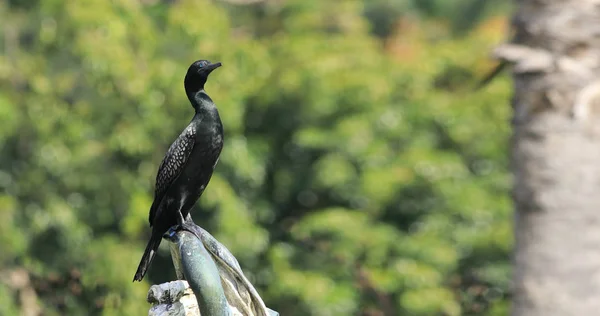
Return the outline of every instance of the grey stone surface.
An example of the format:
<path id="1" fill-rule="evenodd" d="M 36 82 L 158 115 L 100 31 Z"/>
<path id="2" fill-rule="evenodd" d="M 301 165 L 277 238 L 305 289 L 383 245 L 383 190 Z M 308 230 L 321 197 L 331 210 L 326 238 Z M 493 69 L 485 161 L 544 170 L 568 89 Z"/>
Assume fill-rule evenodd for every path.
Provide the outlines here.
<path id="1" fill-rule="evenodd" d="M 148 294 L 148 302 L 154 304 L 148 314 L 152 316 L 196 316 L 201 314 L 205 316 L 219 316 L 223 315 L 244 316 L 278 316 L 278 313 L 267 308 L 259 294 L 245 276 L 238 262 L 228 249 L 205 230 L 196 225 L 190 224 L 184 230 L 180 230 L 171 237 L 171 250 L 178 277 L 184 277 L 191 282 L 180 280 L 152 286 Z"/>

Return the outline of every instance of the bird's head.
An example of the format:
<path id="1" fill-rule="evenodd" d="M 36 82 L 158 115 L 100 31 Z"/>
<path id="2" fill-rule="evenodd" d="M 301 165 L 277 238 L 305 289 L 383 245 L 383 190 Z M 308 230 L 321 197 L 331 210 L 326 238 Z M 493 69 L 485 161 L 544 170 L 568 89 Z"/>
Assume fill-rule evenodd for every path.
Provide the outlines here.
<path id="1" fill-rule="evenodd" d="M 198 60 L 191 64 L 189 68 L 185 77 L 184 83 L 186 91 L 189 95 L 204 89 L 204 86 L 210 73 L 215 69 L 223 65 L 219 62 L 213 63 L 207 60 Z"/>

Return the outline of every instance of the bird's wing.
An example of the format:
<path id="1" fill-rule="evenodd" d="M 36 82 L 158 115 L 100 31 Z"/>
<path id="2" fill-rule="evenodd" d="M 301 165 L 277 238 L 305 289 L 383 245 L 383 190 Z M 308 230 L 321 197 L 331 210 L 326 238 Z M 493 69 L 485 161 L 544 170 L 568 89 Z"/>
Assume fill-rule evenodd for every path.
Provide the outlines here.
<path id="1" fill-rule="evenodd" d="M 153 224 L 153 220 L 164 196 L 172 184 L 179 176 L 187 163 L 195 145 L 196 129 L 189 125 L 173 143 L 170 147 L 159 167 L 156 180 L 155 198 L 150 210 L 149 220 L 151 226 Z"/>

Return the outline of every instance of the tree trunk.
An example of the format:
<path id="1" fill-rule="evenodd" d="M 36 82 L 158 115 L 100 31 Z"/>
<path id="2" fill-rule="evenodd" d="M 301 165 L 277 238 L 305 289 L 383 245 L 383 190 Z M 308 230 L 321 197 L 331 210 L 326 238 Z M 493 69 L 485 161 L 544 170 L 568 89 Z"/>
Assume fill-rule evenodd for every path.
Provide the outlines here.
<path id="1" fill-rule="evenodd" d="M 515 37 L 514 42 L 496 49 L 496 56 L 513 64 L 514 92 L 513 107 L 512 171 L 514 175 L 514 187 L 513 196 L 516 210 L 515 229 L 516 242 L 514 260 L 512 316 L 587 315 L 600 315 L 600 0 L 519 0 L 513 22 Z"/>

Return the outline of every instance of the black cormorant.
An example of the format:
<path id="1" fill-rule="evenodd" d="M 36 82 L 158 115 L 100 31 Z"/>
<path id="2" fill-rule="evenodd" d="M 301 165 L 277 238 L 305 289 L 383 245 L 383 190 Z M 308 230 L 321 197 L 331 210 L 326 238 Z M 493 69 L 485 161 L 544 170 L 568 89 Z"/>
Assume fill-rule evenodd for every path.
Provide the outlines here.
<path id="1" fill-rule="evenodd" d="M 138 281 L 142 280 L 156 253 L 164 233 L 171 227 L 178 224 L 183 225 L 185 221 L 191 221 L 190 210 L 200 197 L 209 182 L 220 155 L 223 144 L 223 127 L 216 106 L 204 90 L 204 86 L 210 73 L 215 69 L 221 66 L 221 62 L 213 63 L 206 60 L 200 60 L 193 63 L 189 68 L 185 77 L 184 83 L 186 94 L 196 113 L 189 124 L 169 148 L 159 168 L 156 179 L 155 197 L 149 213 L 149 221 L 152 228 L 152 233 L 133 280 Z"/>

